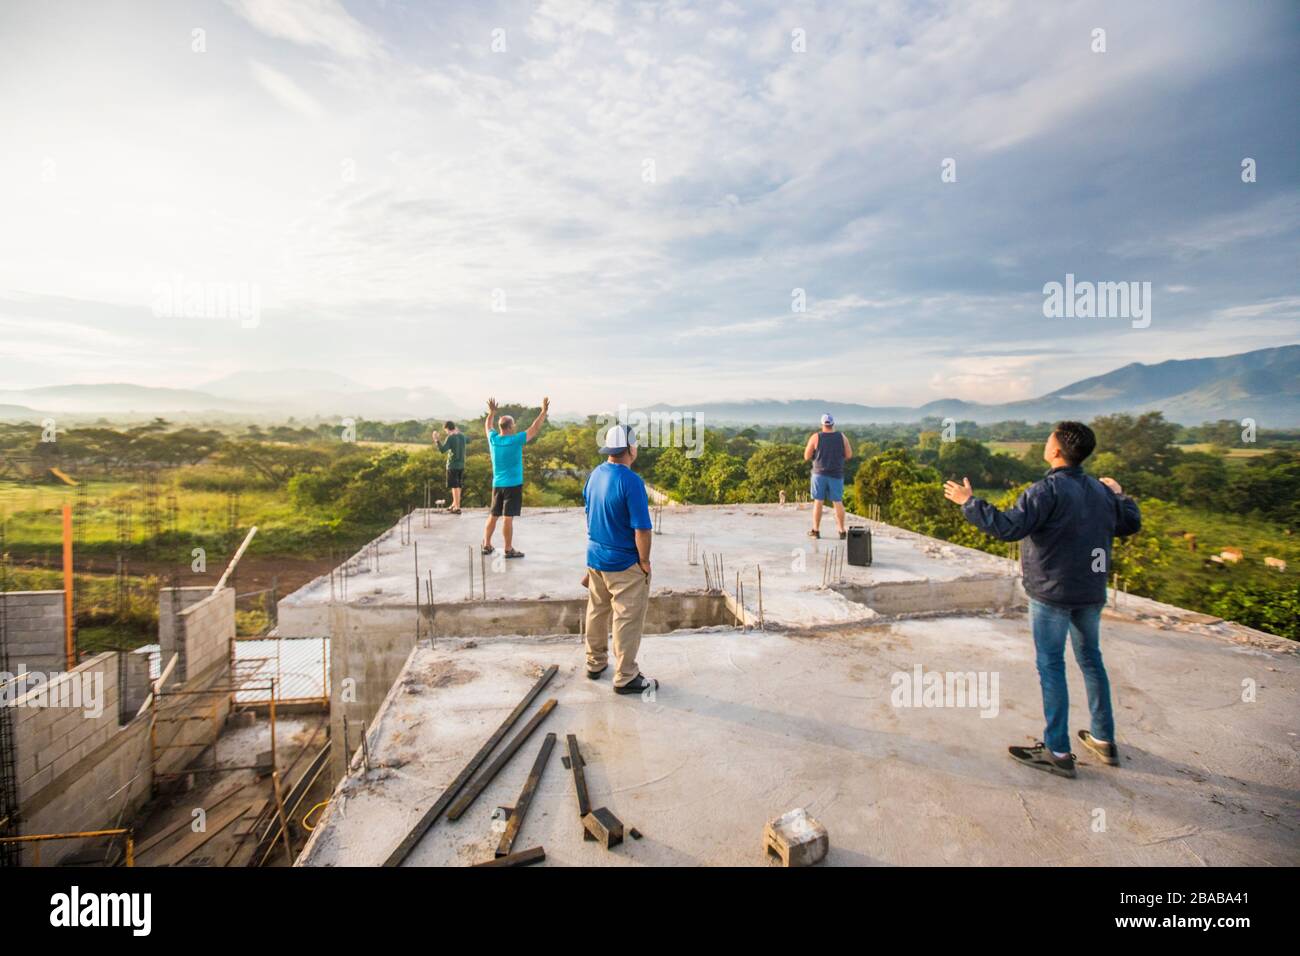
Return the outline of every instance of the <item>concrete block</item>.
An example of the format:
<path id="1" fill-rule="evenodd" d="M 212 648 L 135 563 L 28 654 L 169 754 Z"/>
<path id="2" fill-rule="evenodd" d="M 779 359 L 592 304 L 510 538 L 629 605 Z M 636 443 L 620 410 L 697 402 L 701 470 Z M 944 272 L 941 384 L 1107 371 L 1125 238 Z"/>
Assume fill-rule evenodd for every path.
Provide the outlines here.
<path id="1" fill-rule="evenodd" d="M 764 829 L 764 849 L 769 858 L 774 856 L 786 867 L 810 866 L 822 860 L 828 851 L 829 840 L 826 828 L 813 818 L 802 808 L 797 808 L 769 822 Z"/>

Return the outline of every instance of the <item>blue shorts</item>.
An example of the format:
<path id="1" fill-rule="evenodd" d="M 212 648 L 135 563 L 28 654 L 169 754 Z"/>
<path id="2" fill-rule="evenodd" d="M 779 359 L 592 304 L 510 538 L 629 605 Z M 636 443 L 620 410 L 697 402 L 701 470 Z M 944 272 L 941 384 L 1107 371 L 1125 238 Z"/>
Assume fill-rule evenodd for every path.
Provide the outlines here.
<path id="1" fill-rule="evenodd" d="M 844 482 L 843 478 L 837 478 L 826 475 L 813 474 L 811 478 L 811 488 L 810 492 L 811 500 L 816 501 L 840 502 L 843 498 L 843 490 Z"/>

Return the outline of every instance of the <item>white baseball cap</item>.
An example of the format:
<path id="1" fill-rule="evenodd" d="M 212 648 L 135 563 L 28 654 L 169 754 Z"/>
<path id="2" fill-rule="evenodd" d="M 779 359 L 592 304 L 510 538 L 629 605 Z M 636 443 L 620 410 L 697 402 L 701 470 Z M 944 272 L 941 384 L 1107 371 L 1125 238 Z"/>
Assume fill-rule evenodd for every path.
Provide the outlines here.
<path id="1" fill-rule="evenodd" d="M 833 425 L 834 421 L 833 416 L 829 413 L 824 413 L 821 418 L 821 423 L 824 425 Z"/>
<path id="2" fill-rule="evenodd" d="M 631 446 L 636 446 L 636 439 L 635 430 L 626 425 L 614 425 L 606 431 L 604 438 L 604 445 L 599 449 L 599 453 L 605 455 L 619 455 L 626 451 Z"/>

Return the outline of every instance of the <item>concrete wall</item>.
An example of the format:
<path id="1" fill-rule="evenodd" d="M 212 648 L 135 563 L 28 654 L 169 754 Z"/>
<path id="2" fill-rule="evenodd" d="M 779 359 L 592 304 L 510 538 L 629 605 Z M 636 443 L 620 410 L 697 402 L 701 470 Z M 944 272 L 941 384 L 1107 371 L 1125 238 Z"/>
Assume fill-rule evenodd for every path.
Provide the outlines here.
<path id="1" fill-rule="evenodd" d="M 1018 576 L 1002 575 L 980 575 L 956 579 L 888 582 L 865 586 L 838 586 L 834 589 L 849 599 L 867 606 L 883 615 L 895 615 L 976 611 L 1004 607 L 1024 606 L 1027 602 Z"/>
<path id="2" fill-rule="evenodd" d="M 185 608 L 174 614 L 164 614 L 160 602 L 160 634 L 161 666 L 165 668 L 172 655 L 178 653 L 179 659 L 167 686 L 205 674 L 221 659 L 228 660 L 235 631 L 235 590 L 228 587 L 214 595 L 208 588 L 206 595 L 193 593 L 195 589 L 181 588 L 180 602 Z M 177 598 L 169 594 L 168 603 L 173 605 Z M 164 634 L 163 621 L 169 622 Z"/>
<path id="3" fill-rule="evenodd" d="M 24 663 L 29 671 L 63 671 L 66 667 L 64 598 L 64 590 L 14 591 L 0 593 L 0 600 L 5 604 L 7 642 L 10 670 L 16 672 Z"/>
<path id="4" fill-rule="evenodd" d="M 566 600 L 529 599 L 446 603 L 422 607 L 421 635 L 446 636 L 580 634 L 585 624 L 587 604 L 586 599 Z M 651 595 L 647 612 L 645 631 L 652 634 L 733 623 L 734 618 L 722 595 L 695 593 Z M 414 616 L 414 607 L 407 612 Z"/>
<path id="5" fill-rule="evenodd" d="M 161 695 L 155 707 L 135 716 L 149 692 L 149 656 L 130 652 L 107 652 L 89 659 L 44 688 L 34 687 L 16 701 L 13 709 L 20 834 L 61 833 L 128 825 L 153 791 L 154 773 L 181 773 L 213 741 L 230 712 L 229 645 L 234 636 L 234 590 L 227 588 L 212 596 L 210 588 L 186 589 L 176 598 L 185 609 L 174 616 L 174 627 L 168 627 L 165 654 L 180 653 L 177 668 L 182 676 L 166 688 L 188 692 Z M 41 851 L 41 865 L 49 865 L 80 852 L 104 852 L 108 841 L 99 839 L 46 842 Z M 154 718 L 159 757 L 155 764 L 150 729 Z M 33 864 L 36 854 L 25 849 L 23 862 Z M 84 693 L 86 675 L 90 675 L 93 697 Z M 118 719 L 124 705 L 128 720 L 124 727 Z M 83 706 L 47 706 L 52 703 L 78 703 Z M 79 699 L 72 694 L 73 686 L 83 690 Z M 212 694 L 188 693 L 212 689 Z"/>
<path id="6" fill-rule="evenodd" d="M 119 692 L 123 698 L 122 709 L 127 721 L 134 717 L 150 693 L 151 685 L 149 670 L 149 655 L 134 651 L 123 654 L 122 664 L 119 668 L 119 680 L 125 681 Z"/>
<path id="7" fill-rule="evenodd" d="M 277 605 L 276 634 L 280 637 L 320 637 L 328 634 L 330 630 L 330 605 L 319 603 L 305 604 L 287 603 L 287 599 L 281 599 Z"/>
<path id="8" fill-rule="evenodd" d="M 362 731 L 374 717 L 414 647 L 416 616 L 413 607 L 362 608 L 346 605 L 334 605 L 330 609 L 331 770 L 336 780 L 344 775 L 349 752 L 360 745 Z M 345 715 L 348 723 L 348 740 L 345 748 L 343 725 Z"/>
<path id="9" fill-rule="evenodd" d="M 119 725 L 121 659 L 139 658 L 130 653 L 106 652 L 89 659 L 45 686 L 33 688 L 15 701 L 12 712 L 21 834 L 67 832 L 119 825 L 120 820 L 128 820 L 150 792 L 152 782 L 148 756 L 148 716 L 132 721 L 125 727 Z M 97 841 L 60 841 L 43 846 L 41 864 L 53 863 L 80 850 L 94 847 Z M 35 854 L 25 849 L 24 862 L 32 862 Z M 128 663 L 127 674 L 139 673 Z"/>
<path id="10" fill-rule="evenodd" d="M 172 655 L 181 650 L 177 637 L 177 629 L 180 625 L 180 614 L 212 595 L 212 588 L 207 586 L 189 586 L 177 588 L 161 588 L 159 594 L 159 626 L 160 666 L 165 668 Z M 178 683 L 183 679 L 183 675 L 174 671 L 168 683 Z"/>

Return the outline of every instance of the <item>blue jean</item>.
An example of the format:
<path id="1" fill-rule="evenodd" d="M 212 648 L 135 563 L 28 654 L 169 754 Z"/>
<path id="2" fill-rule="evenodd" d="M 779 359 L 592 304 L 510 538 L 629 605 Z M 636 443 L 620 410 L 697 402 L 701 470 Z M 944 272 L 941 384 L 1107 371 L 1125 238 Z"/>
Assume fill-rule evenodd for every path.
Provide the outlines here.
<path id="1" fill-rule="evenodd" d="M 1029 598 L 1030 620 L 1036 651 L 1046 725 L 1043 740 L 1048 747 L 1059 754 L 1071 752 L 1069 729 L 1069 701 L 1064 658 L 1065 641 L 1069 634 L 1076 660 L 1084 677 L 1091 717 L 1090 732 L 1095 739 L 1109 742 L 1114 740 L 1114 722 L 1109 684 L 1099 645 L 1099 624 L 1103 605 L 1069 608 Z"/>

